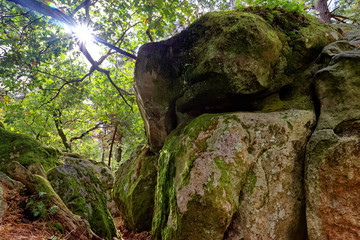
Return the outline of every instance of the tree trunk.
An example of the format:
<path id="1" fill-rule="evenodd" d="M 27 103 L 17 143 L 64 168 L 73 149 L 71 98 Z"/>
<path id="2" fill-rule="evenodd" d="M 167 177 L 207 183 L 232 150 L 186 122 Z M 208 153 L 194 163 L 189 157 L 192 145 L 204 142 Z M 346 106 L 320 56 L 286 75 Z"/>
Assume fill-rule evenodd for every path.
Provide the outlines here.
<path id="1" fill-rule="evenodd" d="M 58 133 L 67 152 L 71 152 L 71 147 L 68 142 L 65 134 L 62 127 L 61 115 L 61 111 L 58 109 L 53 112 L 53 119 Z"/>
<path id="2" fill-rule="evenodd" d="M 28 191 L 32 194 L 37 194 L 38 196 L 39 192 L 43 192 L 44 202 L 47 208 L 54 206 L 58 207 L 57 211 L 51 216 L 51 220 L 57 223 L 63 227 L 65 232 L 64 239 L 95 240 L 103 240 L 98 236 L 90 229 L 89 224 L 86 220 L 77 215 L 73 214 L 67 207 L 58 195 L 56 194 L 51 185 L 50 182 L 43 177 L 37 174 L 33 174 L 23 167 L 19 162 L 14 161 L 9 164 L 8 171 L 11 176 L 25 185 Z"/>
<path id="3" fill-rule="evenodd" d="M 117 131 L 117 125 L 116 123 L 115 127 L 112 140 L 111 142 L 109 156 L 108 165 L 110 168 L 112 154 L 113 146 L 115 139 Z"/>
<path id="4" fill-rule="evenodd" d="M 327 0 L 317 0 L 319 1 L 315 4 L 314 4 L 317 11 L 318 11 L 320 19 L 327 23 L 331 23 L 331 15 L 329 9 L 328 10 Z"/>

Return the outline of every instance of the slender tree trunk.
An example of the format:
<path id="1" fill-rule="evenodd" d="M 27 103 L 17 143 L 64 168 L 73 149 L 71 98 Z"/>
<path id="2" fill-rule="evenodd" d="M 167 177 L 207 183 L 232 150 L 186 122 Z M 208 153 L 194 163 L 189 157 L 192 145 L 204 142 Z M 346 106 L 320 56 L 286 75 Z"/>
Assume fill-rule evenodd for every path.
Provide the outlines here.
<path id="1" fill-rule="evenodd" d="M 105 163 L 105 147 L 103 143 L 102 148 L 102 163 Z"/>
<path id="2" fill-rule="evenodd" d="M 319 14 L 320 18 L 321 19 L 325 22 L 327 23 L 331 23 L 331 15 L 329 9 L 328 10 L 327 0 L 318 0 L 318 1 L 315 5 L 315 7 Z"/>
<path id="3" fill-rule="evenodd" d="M 61 139 L 63 144 L 65 147 L 67 152 L 71 152 L 71 147 L 68 142 L 65 134 L 62 127 L 61 115 L 61 111 L 58 109 L 53 112 L 53 119 L 58 133 Z"/>
<path id="4" fill-rule="evenodd" d="M 117 131 L 117 125 L 119 124 L 116 124 L 115 127 L 112 140 L 111 143 L 109 155 L 108 165 L 110 168 L 112 154 L 113 146 L 115 139 Z"/>

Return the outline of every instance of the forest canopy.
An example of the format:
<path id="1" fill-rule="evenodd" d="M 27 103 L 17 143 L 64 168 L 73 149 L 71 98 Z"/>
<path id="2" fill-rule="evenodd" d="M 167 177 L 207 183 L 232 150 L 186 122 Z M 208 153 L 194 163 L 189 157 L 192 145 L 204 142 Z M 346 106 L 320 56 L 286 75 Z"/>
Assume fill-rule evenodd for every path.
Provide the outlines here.
<path id="1" fill-rule="evenodd" d="M 119 161 L 128 159 L 132 151 L 140 144 L 145 142 L 143 123 L 135 99 L 135 93 L 133 87 L 133 72 L 138 49 L 142 44 L 166 39 L 177 34 L 206 12 L 216 10 L 244 9 L 253 5 L 275 10 L 281 8 L 287 11 L 294 11 L 319 17 L 329 23 L 339 23 L 358 24 L 359 10 L 359 0 L 305 1 L 293 1 L 275 0 L 268 1 L 254 0 L 224 0 L 220 1 L 192 0 L 174 1 L 152 0 L 108 0 L 0 0 L 0 122 L 4 122 L 8 129 L 32 136 L 44 144 L 55 146 L 66 152 L 79 152 L 87 157 L 109 162 L 112 157 Z"/>

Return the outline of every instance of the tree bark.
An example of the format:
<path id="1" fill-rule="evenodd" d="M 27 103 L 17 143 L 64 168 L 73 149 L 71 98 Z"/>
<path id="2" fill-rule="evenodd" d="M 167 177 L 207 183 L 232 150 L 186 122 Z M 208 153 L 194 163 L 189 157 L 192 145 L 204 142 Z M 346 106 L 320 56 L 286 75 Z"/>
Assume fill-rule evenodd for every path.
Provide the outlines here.
<path id="1" fill-rule="evenodd" d="M 331 14 L 328 8 L 327 1 L 328 0 L 317 0 L 319 1 L 315 4 L 315 9 L 318 11 L 320 19 L 327 23 L 331 23 Z"/>
<path id="2" fill-rule="evenodd" d="M 112 154 L 113 146 L 115 139 L 117 131 L 117 125 L 116 123 L 114 130 L 113 137 L 111 142 L 109 156 L 108 165 L 110 168 Z"/>
<path id="3" fill-rule="evenodd" d="M 98 236 L 90 229 L 89 224 L 86 220 L 77 215 L 73 214 L 67 207 L 61 199 L 55 192 L 52 187 L 49 181 L 37 174 L 33 174 L 23 167 L 19 162 L 14 161 L 9 164 L 8 171 L 11 176 L 25 185 L 28 191 L 32 194 L 39 194 L 39 192 L 43 192 L 44 202 L 47 208 L 54 206 L 58 207 L 57 211 L 51 216 L 51 220 L 59 224 L 64 228 L 65 233 L 63 239 L 96 240 L 103 240 Z"/>
<path id="4" fill-rule="evenodd" d="M 58 109 L 53 112 L 53 119 L 58 133 L 67 152 L 71 152 L 71 147 L 68 142 L 65 134 L 62 127 L 61 115 L 61 111 Z"/>

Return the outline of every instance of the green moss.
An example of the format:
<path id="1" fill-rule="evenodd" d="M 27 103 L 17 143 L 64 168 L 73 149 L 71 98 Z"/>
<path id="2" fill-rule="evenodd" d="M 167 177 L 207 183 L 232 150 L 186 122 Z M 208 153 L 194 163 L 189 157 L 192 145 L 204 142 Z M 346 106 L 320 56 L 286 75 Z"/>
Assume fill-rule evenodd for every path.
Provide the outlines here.
<path id="1" fill-rule="evenodd" d="M 51 169 L 48 173 L 48 179 L 63 201 L 72 212 L 83 217 L 88 220 L 92 230 L 98 235 L 105 239 L 111 239 L 117 235 L 117 233 L 113 219 L 107 207 L 107 203 L 105 193 L 105 191 L 101 182 L 92 169 L 80 164 L 76 165 L 65 165 L 64 168 L 60 167 Z"/>
<path id="2" fill-rule="evenodd" d="M 247 183 L 248 190 L 250 194 L 252 194 L 257 182 L 257 177 L 255 173 L 256 172 L 251 171 L 248 176 Z"/>
<path id="3" fill-rule="evenodd" d="M 216 114 L 203 114 L 197 118 L 196 121 L 191 121 L 185 128 L 183 133 L 192 138 L 192 139 L 196 139 L 201 131 L 205 132 L 205 131 L 213 129 L 218 125 L 218 118 Z"/>
<path id="4" fill-rule="evenodd" d="M 120 166 L 116 174 L 116 176 L 113 193 L 114 199 L 119 209 L 126 226 L 130 229 L 137 232 L 150 230 L 153 213 L 157 168 L 157 155 L 152 155 L 148 148 L 144 148 L 133 155 L 135 156 Z"/>
<path id="5" fill-rule="evenodd" d="M 170 240 L 181 239 L 218 239 L 222 237 L 231 219 L 229 212 L 234 211 L 238 204 L 237 194 L 245 183 L 248 169 L 240 157 L 236 158 L 234 162 L 226 162 L 218 156 L 213 159 L 215 166 L 214 171 L 208 179 L 203 185 L 206 197 L 195 194 L 191 196 L 187 204 L 187 211 L 183 213 L 180 212 L 177 200 L 177 191 L 190 184 L 190 176 L 195 162 L 203 152 L 212 152 L 208 149 L 214 143 L 207 140 L 214 135 L 214 130 L 219 128 L 220 121 L 222 128 L 231 129 L 232 124 L 239 123 L 240 120 L 229 114 L 204 114 L 194 119 L 188 126 L 183 129 L 178 129 L 170 134 L 165 143 L 159 158 L 159 171 L 156 191 L 155 210 L 152 231 L 154 239 Z M 206 146 L 197 143 L 205 140 Z M 222 205 L 226 205 L 227 210 L 222 209 Z M 214 180 L 216 176 L 216 183 L 214 186 Z M 201 219 L 206 216 L 206 220 Z M 197 215 L 201 212 L 201 216 Z"/>
<path id="6" fill-rule="evenodd" d="M 33 163 L 41 163 L 46 170 L 47 170 L 55 166 L 58 162 L 59 156 L 61 155 L 60 151 L 54 148 L 50 147 L 43 146 L 41 143 L 34 139 L 25 135 L 8 131 L 0 127 L 0 171 L 6 172 L 7 166 L 10 161 L 15 160 L 21 164 L 26 167 Z"/>

